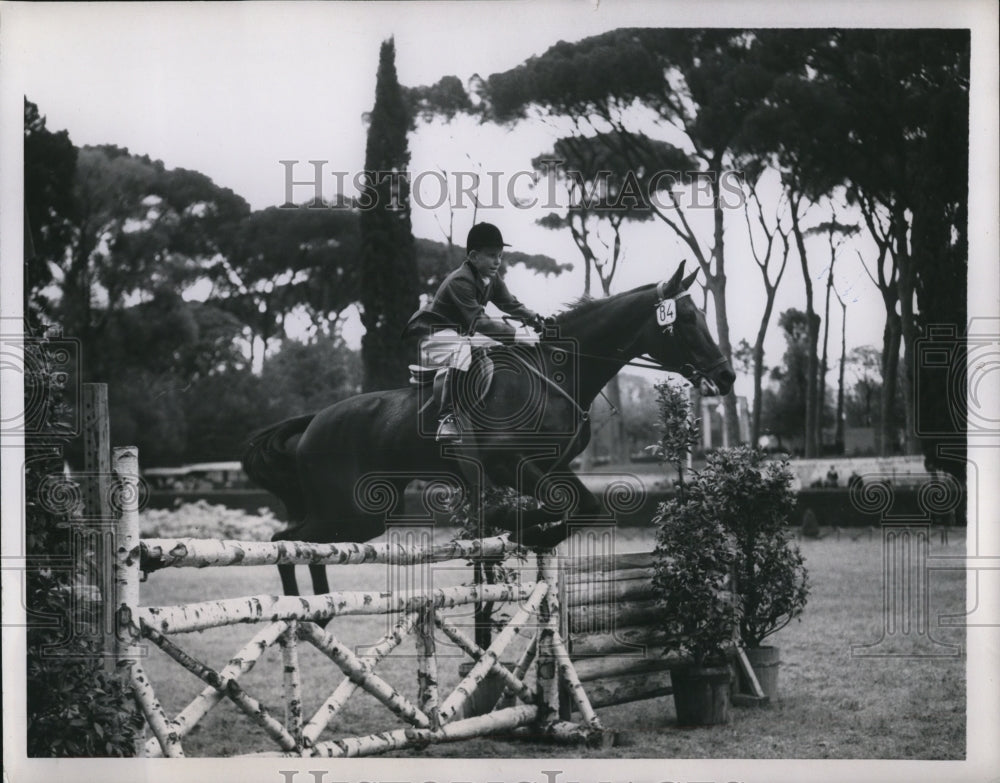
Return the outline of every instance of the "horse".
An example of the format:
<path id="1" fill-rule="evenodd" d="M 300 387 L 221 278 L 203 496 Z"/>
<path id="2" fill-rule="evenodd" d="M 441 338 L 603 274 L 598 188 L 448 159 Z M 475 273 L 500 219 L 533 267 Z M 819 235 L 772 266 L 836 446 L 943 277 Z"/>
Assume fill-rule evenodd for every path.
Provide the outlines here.
<path id="1" fill-rule="evenodd" d="M 605 385 L 626 365 L 642 357 L 657 369 L 680 373 L 708 396 L 729 393 L 736 375 L 709 332 L 704 315 L 687 292 L 698 271 L 685 278 L 683 262 L 670 279 L 600 299 L 583 299 L 554 317 L 536 345 L 498 345 L 488 352 L 494 368 L 492 382 L 477 404 L 457 405 L 465 418 L 460 445 L 435 443 L 436 413 L 417 387 L 368 392 L 347 398 L 318 412 L 281 421 L 252 434 L 243 453 L 243 467 L 252 481 L 277 495 L 285 504 L 291 524 L 271 539 L 329 543 L 371 540 L 384 532 L 387 509 L 401 507 L 405 486 L 419 477 L 446 477 L 476 498 L 483 485 L 506 485 L 540 501 L 536 510 L 484 510 L 482 524 L 512 530 L 512 539 L 528 547 L 553 546 L 568 535 L 568 526 L 602 516 L 601 504 L 570 468 L 570 462 L 586 447 L 592 433 L 587 410 Z M 285 595 L 299 595 L 293 566 L 278 565 Z M 309 565 L 315 594 L 329 592 L 324 565 Z M 559 508 L 553 497 L 572 497 L 575 507 Z"/>

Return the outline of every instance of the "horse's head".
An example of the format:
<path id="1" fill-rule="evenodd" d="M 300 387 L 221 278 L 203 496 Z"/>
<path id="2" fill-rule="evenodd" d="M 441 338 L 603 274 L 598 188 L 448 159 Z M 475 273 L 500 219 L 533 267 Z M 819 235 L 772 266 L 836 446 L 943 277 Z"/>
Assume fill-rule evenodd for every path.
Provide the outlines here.
<path id="1" fill-rule="evenodd" d="M 688 290 L 697 275 L 697 270 L 685 278 L 683 262 L 671 278 L 655 286 L 655 299 L 649 303 L 649 317 L 645 321 L 635 347 L 667 370 L 680 373 L 691 382 L 700 385 L 702 394 L 708 396 L 728 394 L 735 380 L 735 373 L 708 330 L 705 314 L 694 304 Z"/>

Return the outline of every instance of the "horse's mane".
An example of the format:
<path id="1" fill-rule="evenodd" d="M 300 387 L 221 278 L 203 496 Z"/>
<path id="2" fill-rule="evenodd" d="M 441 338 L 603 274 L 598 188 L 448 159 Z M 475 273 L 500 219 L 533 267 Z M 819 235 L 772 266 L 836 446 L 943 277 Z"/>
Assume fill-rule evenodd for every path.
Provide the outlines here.
<path id="1" fill-rule="evenodd" d="M 554 315 L 558 321 L 563 322 L 567 320 L 588 317 L 592 315 L 593 311 L 606 305 L 611 301 L 652 289 L 657 284 L 651 283 L 631 290 L 612 295 L 606 298 L 595 298 L 587 293 L 565 304 L 562 310 Z"/>

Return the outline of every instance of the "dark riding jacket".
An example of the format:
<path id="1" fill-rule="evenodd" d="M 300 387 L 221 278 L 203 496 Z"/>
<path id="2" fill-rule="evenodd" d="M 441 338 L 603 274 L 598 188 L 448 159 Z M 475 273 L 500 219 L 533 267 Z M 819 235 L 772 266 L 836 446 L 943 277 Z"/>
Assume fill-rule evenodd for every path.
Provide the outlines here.
<path id="1" fill-rule="evenodd" d="M 514 327 L 484 315 L 485 304 L 491 302 L 509 315 L 525 321 L 532 321 L 538 318 L 537 314 L 525 306 L 512 294 L 497 274 L 491 279 L 481 277 L 467 260 L 444 279 L 431 302 L 412 316 L 404 329 L 403 335 L 423 337 L 439 329 L 454 328 L 462 335 L 483 334 L 502 342 L 512 343 L 515 331 Z"/>

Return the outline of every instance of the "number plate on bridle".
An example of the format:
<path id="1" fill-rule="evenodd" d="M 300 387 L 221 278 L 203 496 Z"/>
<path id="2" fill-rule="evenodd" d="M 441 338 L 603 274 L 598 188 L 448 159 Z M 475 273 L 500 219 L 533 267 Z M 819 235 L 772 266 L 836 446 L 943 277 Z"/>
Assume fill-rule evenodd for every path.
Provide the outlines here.
<path id="1" fill-rule="evenodd" d="M 676 319 L 676 303 L 674 299 L 665 299 L 659 301 L 656 306 L 656 313 L 657 323 L 662 327 L 668 327 L 672 325 Z"/>

